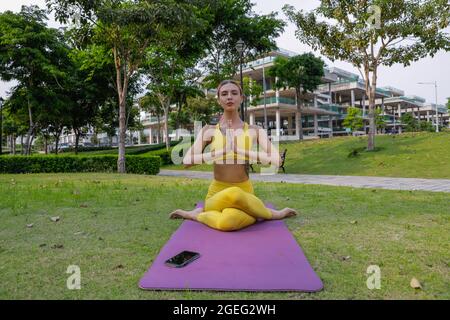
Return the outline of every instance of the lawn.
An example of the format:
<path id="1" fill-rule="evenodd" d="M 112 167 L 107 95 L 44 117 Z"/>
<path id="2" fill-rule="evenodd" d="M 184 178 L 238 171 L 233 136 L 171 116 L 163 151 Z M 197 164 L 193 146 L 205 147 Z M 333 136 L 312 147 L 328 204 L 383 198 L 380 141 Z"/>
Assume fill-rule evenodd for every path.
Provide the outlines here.
<path id="1" fill-rule="evenodd" d="M 0 228 L 0 299 L 449 299 L 450 227 L 449 193 L 399 191 L 278 183 L 254 182 L 256 194 L 265 200 L 270 200 L 279 207 L 288 206 L 296 209 L 302 214 L 285 222 L 303 249 L 311 264 L 323 281 L 325 290 L 317 293 L 292 293 L 196 292 L 144 291 L 138 288 L 137 283 L 159 251 L 182 221 L 168 219 L 168 213 L 177 208 L 192 208 L 195 202 L 202 199 L 206 193 L 209 181 L 203 180 L 152 176 L 86 173 L 88 174 L 56 174 L 0 175 L 0 214 L 2 222 Z M 69 275 L 65 273 L 69 265 L 78 265 L 81 270 L 81 290 L 68 290 L 65 285 Z M 378 265 L 381 269 L 381 289 L 369 290 L 366 285 L 368 265 Z M 409 283 L 414 276 L 422 283 L 422 289 L 413 289 Z M 59 222 L 52 222 L 50 217 L 60 216 Z"/>
<path id="2" fill-rule="evenodd" d="M 393 136 L 387 135 L 376 135 L 376 151 L 372 152 L 365 151 L 367 144 L 367 137 L 335 137 L 331 139 L 312 140 L 300 142 L 281 142 L 279 148 L 281 153 L 286 147 L 287 153 L 285 164 L 286 173 L 301 174 L 342 175 L 373 176 L 424 178 L 450 178 L 450 132 L 430 133 L 420 132 L 422 133 L 407 133 Z M 191 167 L 187 170 L 211 171 L 213 166 L 204 164 Z M 171 165 L 163 167 L 163 169 L 183 169 L 182 166 Z M 352 150 L 358 150 L 358 155 L 354 157 L 347 157 Z M 255 170 L 259 171 L 258 166 L 254 166 Z"/>

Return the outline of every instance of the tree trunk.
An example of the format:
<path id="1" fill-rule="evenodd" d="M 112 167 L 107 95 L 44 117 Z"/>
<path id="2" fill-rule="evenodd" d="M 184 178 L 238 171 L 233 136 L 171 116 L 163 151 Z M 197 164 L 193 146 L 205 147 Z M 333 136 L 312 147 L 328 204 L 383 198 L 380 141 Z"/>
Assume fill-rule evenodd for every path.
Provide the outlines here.
<path id="1" fill-rule="evenodd" d="M 60 127 L 57 129 L 59 130 L 54 133 L 53 132 L 53 136 L 55 139 L 55 155 L 58 155 L 58 151 L 60 135 L 61 135 L 63 129 L 64 128 Z"/>
<path id="2" fill-rule="evenodd" d="M 75 135 L 76 135 L 75 148 L 75 155 L 78 155 L 78 148 L 79 140 L 81 132 L 82 131 L 78 129 L 74 129 Z"/>
<path id="3" fill-rule="evenodd" d="M 48 153 L 48 138 L 45 134 L 44 136 L 44 149 L 46 156 Z"/>
<path id="4" fill-rule="evenodd" d="M 23 135 L 21 135 L 21 154 L 24 155 L 24 144 L 23 139 L 24 141 Z"/>
<path id="5" fill-rule="evenodd" d="M 169 141 L 168 130 L 168 122 L 169 110 L 170 106 L 168 101 L 167 104 L 164 108 L 165 118 L 165 128 L 164 132 L 166 139 L 166 150 L 169 150 L 170 145 Z"/>
<path id="6" fill-rule="evenodd" d="M 118 55 L 117 48 L 114 46 L 113 50 L 116 72 L 116 81 L 119 103 L 119 131 L 118 152 L 118 156 L 117 167 L 118 173 L 126 173 L 125 154 L 125 146 L 126 116 L 126 100 L 129 75 L 126 68 L 126 60 L 123 66 L 121 63 L 122 61 Z M 122 81 L 122 74 L 123 76 L 123 84 Z"/>
<path id="7" fill-rule="evenodd" d="M 303 132 L 301 114 L 302 108 L 301 104 L 300 95 L 301 93 L 299 89 L 296 90 L 297 100 L 297 110 L 299 113 L 299 131 L 297 134 L 299 140 L 303 140 Z"/>
<path id="8" fill-rule="evenodd" d="M 125 158 L 125 106 L 125 102 L 122 98 L 120 102 L 119 100 L 119 127 L 118 158 L 118 173 L 126 173 Z"/>
<path id="9" fill-rule="evenodd" d="M 30 142 L 28 146 L 27 153 L 29 155 L 31 155 L 32 145 L 33 141 L 35 137 L 35 136 L 32 132 Z"/>
<path id="10" fill-rule="evenodd" d="M 55 135 L 54 134 L 55 138 L 55 155 L 58 155 L 59 139 L 59 136 Z"/>
<path id="11" fill-rule="evenodd" d="M 16 137 L 14 132 L 12 135 L 12 154 L 15 155 L 16 153 Z"/>
<path id="12" fill-rule="evenodd" d="M 369 86 L 369 126 L 368 143 L 367 150 L 369 151 L 373 151 L 375 147 L 375 135 L 376 131 L 375 110 L 375 96 L 376 92 L 377 74 L 377 70 L 375 69 L 371 72 L 373 72 L 372 77 L 372 82 Z"/>
<path id="13" fill-rule="evenodd" d="M 32 112 L 30 104 L 29 97 L 27 97 L 28 106 L 29 122 L 29 130 L 27 131 L 26 144 L 25 155 L 29 155 L 30 147 L 30 138 L 32 133 L 34 129 L 34 124 L 32 118 Z"/>
<path id="14" fill-rule="evenodd" d="M 157 144 L 161 143 L 160 142 L 160 128 L 161 130 L 160 118 L 158 114 L 157 116 L 158 129 L 157 134 Z"/>

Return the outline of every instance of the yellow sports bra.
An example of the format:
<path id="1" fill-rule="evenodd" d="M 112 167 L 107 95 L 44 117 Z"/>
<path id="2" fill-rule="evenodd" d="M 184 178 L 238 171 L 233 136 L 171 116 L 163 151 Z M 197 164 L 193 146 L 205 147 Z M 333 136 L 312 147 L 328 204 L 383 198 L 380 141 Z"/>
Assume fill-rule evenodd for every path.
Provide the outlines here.
<path id="1" fill-rule="evenodd" d="M 252 146 L 252 138 L 248 132 L 248 124 L 244 121 L 244 131 L 241 135 L 235 136 L 235 144 L 237 142 L 237 148 L 244 150 L 250 150 Z M 220 129 L 219 123 L 217 123 L 212 142 L 211 143 L 211 147 L 210 151 L 217 150 L 221 150 L 225 148 L 227 141 L 227 137 L 223 135 Z M 248 157 L 244 157 L 243 155 L 237 154 L 234 152 L 227 152 L 225 159 L 233 159 L 248 160 Z M 235 129 L 234 131 L 239 130 Z"/>

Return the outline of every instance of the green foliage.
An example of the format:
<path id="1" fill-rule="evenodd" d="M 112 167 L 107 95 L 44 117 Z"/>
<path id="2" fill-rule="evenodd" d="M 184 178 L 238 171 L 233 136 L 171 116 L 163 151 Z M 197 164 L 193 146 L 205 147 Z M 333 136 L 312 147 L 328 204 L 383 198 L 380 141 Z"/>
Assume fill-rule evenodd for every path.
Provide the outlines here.
<path id="1" fill-rule="evenodd" d="M 0 14 L 0 79 L 8 81 L 16 80 L 18 84 L 13 88 L 7 104 L 9 111 L 16 116 L 20 124 L 27 122 L 28 131 L 27 136 L 28 139 L 33 131 L 47 130 L 51 123 L 54 127 L 67 123 L 67 116 L 74 105 L 74 101 L 70 99 L 70 92 L 74 91 L 70 84 L 71 64 L 68 55 L 68 47 L 64 40 L 63 35 L 59 30 L 47 27 L 45 11 L 35 6 L 23 6 L 19 14 L 8 11 Z"/>
<path id="2" fill-rule="evenodd" d="M 159 144 L 154 144 L 143 146 L 131 146 L 126 148 L 127 154 L 134 155 L 138 155 L 147 153 L 151 151 L 159 150 L 166 147 L 164 142 Z M 96 154 L 118 154 L 118 148 L 107 146 L 102 147 L 79 147 L 78 152 L 84 152 L 88 153 L 92 152 Z M 59 151 L 58 153 L 66 153 L 75 152 L 74 147 L 70 147 Z M 176 141 L 174 140 L 170 142 L 171 147 L 177 145 L 180 141 Z"/>
<path id="3" fill-rule="evenodd" d="M 450 36 L 447 30 L 450 23 L 450 2 L 443 0 L 430 0 L 426 1 L 408 0 L 387 1 L 383 0 L 353 0 L 337 1 L 321 0 L 319 7 L 309 12 L 298 11 L 291 5 L 284 5 L 283 10 L 286 15 L 297 27 L 296 35 L 301 42 L 310 46 L 313 50 L 317 50 L 332 61 L 340 60 L 349 62 L 362 73 L 369 102 L 370 129 L 368 139 L 368 150 L 375 148 L 374 140 L 376 129 L 375 115 L 374 111 L 377 74 L 379 65 L 390 66 L 397 63 L 407 66 L 416 61 L 429 55 L 434 56 L 440 49 L 450 51 Z"/>
<path id="4" fill-rule="evenodd" d="M 172 148 L 171 148 L 168 150 L 164 149 L 151 152 L 150 155 L 160 157 L 161 161 L 161 165 L 168 165 L 173 164 L 171 160 L 171 156 Z"/>
<path id="5" fill-rule="evenodd" d="M 210 23 L 210 27 L 205 37 L 208 37 L 208 46 L 206 51 L 207 56 L 202 60 L 201 65 L 208 73 L 203 82 L 204 86 L 208 88 L 216 88 L 222 80 L 231 78 L 238 72 L 240 63 L 240 55 L 236 48 L 237 41 L 241 39 L 244 43 L 244 50 L 242 54 L 243 62 L 253 60 L 260 54 L 276 49 L 277 45 L 275 39 L 280 36 L 286 24 L 282 19 L 277 19 L 277 13 L 272 12 L 265 15 L 258 15 L 252 10 L 254 5 L 250 0 L 220 0 L 216 1 L 208 1 L 208 5 L 214 13 L 213 18 Z"/>
<path id="6" fill-rule="evenodd" d="M 188 109 L 191 115 L 191 122 L 197 121 L 201 121 L 203 125 L 210 123 L 213 115 L 218 113 L 223 110 L 215 97 L 208 96 L 206 97 L 202 97 L 188 98 L 187 103 Z"/>
<path id="7" fill-rule="evenodd" d="M 244 94 L 248 102 L 251 96 L 252 97 L 252 101 L 251 105 L 253 106 L 257 106 L 258 102 L 258 98 L 260 97 L 263 92 L 263 87 L 256 82 L 256 80 L 254 80 L 249 77 L 245 77 L 243 78 L 244 88 Z"/>
<path id="8" fill-rule="evenodd" d="M 444 30 L 450 24 L 450 9 L 448 1 L 439 0 L 421 1 L 409 0 L 387 1 L 372 0 L 362 1 L 357 0 L 335 1 L 323 1 L 315 11 L 306 13 L 302 11 L 296 12 L 294 6 L 284 5 L 283 10 L 290 20 L 296 24 L 298 29 L 296 34 L 300 40 L 331 59 L 348 61 L 358 67 L 362 66 L 364 62 L 368 63 L 369 70 L 375 70 L 379 64 L 390 66 L 396 63 L 400 63 L 406 66 L 412 62 L 429 55 L 433 56 L 439 49 L 450 50 L 449 34 Z M 378 52 L 367 50 L 381 42 L 381 46 Z M 398 45 L 404 39 L 408 39 L 407 43 L 403 42 Z M 324 19 L 334 22 L 330 23 L 324 21 Z M 374 53 L 377 59 L 371 58 Z M 376 12 L 379 7 L 380 15 Z"/>
<path id="9" fill-rule="evenodd" d="M 418 122 L 411 113 L 406 113 L 401 116 L 401 123 L 405 125 L 404 129 L 406 130 L 404 131 L 411 132 L 418 131 Z"/>
<path id="10" fill-rule="evenodd" d="M 278 88 L 295 88 L 298 94 L 303 93 L 312 92 L 316 89 L 318 85 L 322 83 L 322 78 L 324 74 L 324 61 L 320 58 L 316 57 L 311 53 L 305 53 L 288 59 L 280 56 L 275 59 L 274 65 L 268 72 L 269 76 L 278 77 L 278 82 L 274 84 Z"/>
<path id="11" fill-rule="evenodd" d="M 269 76 L 277 77 L 278 81 L 276 81 L 275 86 L 277 88 L 294 88 L 296 93 L 297 105 L 297 110 L 301 113 L 301 95 L 309 92 L 313 92 L 322 81 L 322 78 L 324 74 L 324 61 L 321 59 L 316 57 L 311 53 L 306 53 L 287 59 L 280 56 L 275 59 L 273 67 L 268 72 Z M 302 121 L 299 121 L 299 138 L 303 139 Z"/>
<path id="12" fill-rule="evenodd" d="M 362 129 L 363 125 L 362 113 L 360 109 L 355 107 L 349 107 L 347 110 L 347 115 L 345 119 L 343 121 L 342 125 L 347 128 L 350 128 L 352 132 L 358 130 L 358 129 Z"/>
<path id="13" fill-rule="evenodd" d="M 431 121 L 430 122 L 426 121 L 421 121 L 419 127 L 421 132 L 422 131 L 433 132 L 435 131 L 435 127 L 433 125 Z"/>
<path id="14" fill-rule="evenodd" d="M 101 155 L 97 156 L 6 156 L 0 157 L 0 173 L 39 173 L 62 172 L 115 172 L 117 165 L 117 156 L 111 155 Z M 127 166 L 127 173 L 144 174 L 158 174 L 160 165 L 160 158 L 152 156 L 126 156 Z"/>
<path id="15" fill-rule="evenodd" d="M 375 110 L 375 122 L 377 129 L 382 129 L 386 127 L 386 122 L 382 114 L 382 111 L 380 107 L 377 107 Z"/>

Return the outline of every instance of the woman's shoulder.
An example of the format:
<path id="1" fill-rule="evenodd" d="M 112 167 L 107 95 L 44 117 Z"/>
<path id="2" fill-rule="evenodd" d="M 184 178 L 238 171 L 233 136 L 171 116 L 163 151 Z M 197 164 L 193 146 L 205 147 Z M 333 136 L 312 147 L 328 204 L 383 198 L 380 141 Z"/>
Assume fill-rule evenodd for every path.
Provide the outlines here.
<path id="1" fill-rule="evenodd" d="M 248 128 L 256 132 L 259 132 L 261 130 L 265 130 L 261 127 L 263 126 L 257 125 L 249 125 Z"/>
<path id="2" fill-rule="evenodd" d="M 215 134 L 215 128 L 218 126 L 211 124 L 205 124 L 207 125 L 203 126 L 202 131 L 205 139 L 209 141 Z"/>

